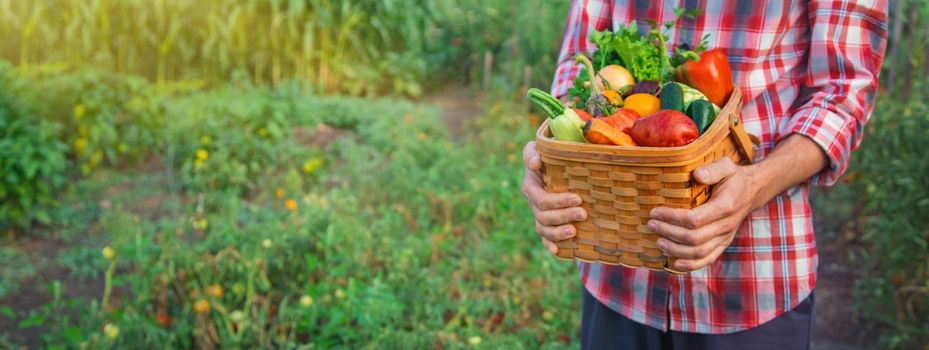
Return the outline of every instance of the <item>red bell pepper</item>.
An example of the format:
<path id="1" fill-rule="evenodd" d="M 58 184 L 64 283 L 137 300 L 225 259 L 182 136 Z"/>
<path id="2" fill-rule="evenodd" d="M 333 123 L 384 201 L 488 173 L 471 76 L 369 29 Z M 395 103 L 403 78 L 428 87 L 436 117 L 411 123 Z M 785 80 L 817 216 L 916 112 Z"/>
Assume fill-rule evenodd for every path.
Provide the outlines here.
<path id="1" fill-rule="evenodd" d="M 694 88 L 702 92 L 713 103 L 720 107 L 725 104 L 733 89 L 733 80 L 729 63 L 723 49 L 716 49 L 705 51 L 699 55 L 699 61 L 687 61 L 676 68 L 676 74 L 677 80 Z"/>

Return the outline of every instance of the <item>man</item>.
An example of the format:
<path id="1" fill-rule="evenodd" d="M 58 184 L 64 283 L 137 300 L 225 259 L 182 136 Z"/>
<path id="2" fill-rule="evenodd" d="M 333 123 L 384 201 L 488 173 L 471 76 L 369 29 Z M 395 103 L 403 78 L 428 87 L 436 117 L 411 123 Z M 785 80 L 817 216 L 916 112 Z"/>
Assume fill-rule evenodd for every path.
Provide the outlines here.
<path id="1" fill-rule="evenodd" d="M 703 5 L 702 14 L 693 19 L 680 18 L 669 32 L 669 48 L 686 42 L 692 46 L 709 33 L 709 48 L 722 48 L 727 52 L 736 85 L 743 90 L 745 104 L 741 114 L 746 131 L 761 137 L 753 165 L 738 166 L 725 158 L 693 171 L 695 181 L 717 186 L 710 201 L 692 210 L 664 208 L 653 209 L 648 227 L 660 234 L 658 245 L 666 255 L 679 258 L 673 268 L 691 272 L 682 276 L 611 265 L 578 263 L 584 289 L 581 345 L 590 349 L 808 349 L 813 323 L 813 298 L 818 260 L 808 197 L 811 185 L 831 185 L 846 170 L 850 153 L 858 146 L 875 98 L 886 41 L 886 1 L 621 1 L 573 0 L 552 92 L 554 96 L 564 96 L 579 68 L 571 59 L 577 53 L 595 50 L 587 35 L 636 20 L 643 32 L 646 19 L 675 20 L 674 7 L 693 8 L 695 4 Z M 541 164 L 533 141 L 524 148 L 525 175 L 523 189 L 536 220 L 536 229 L 547 249 L 557 252 L 553 241 L 569 238 L 577 232 L 572 223 L 586 218 L 579 195 L 544 192 L 538 172 Z"/>

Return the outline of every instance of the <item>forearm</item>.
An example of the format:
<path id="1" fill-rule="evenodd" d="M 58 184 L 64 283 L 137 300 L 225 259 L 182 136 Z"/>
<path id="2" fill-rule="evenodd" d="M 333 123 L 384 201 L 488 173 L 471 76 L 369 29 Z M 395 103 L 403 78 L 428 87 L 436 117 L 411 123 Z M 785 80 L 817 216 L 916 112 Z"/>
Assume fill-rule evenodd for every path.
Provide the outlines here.
<path id="1" fill-rule="evenodd" d="M 755 190 L 754 198 L 751 209 L 755 210 L 763 206 L 773 198 L 788 189 L 809 179 L 823 169 L 828 163 L 828 159 L 823 149 L 809 138 L 798 134 L 793 134 L 783 140 L 760 162 L 747 166 L 745 170 Z"/>

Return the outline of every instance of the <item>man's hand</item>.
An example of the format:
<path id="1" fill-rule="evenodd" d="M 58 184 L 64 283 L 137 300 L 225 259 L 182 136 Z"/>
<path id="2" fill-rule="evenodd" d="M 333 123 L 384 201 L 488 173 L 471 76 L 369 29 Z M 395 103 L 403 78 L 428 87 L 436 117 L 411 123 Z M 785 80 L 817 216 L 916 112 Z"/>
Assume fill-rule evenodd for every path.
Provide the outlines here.
<path id="1" fill-rule="evenodd" d="M 649 228 L 662 236 L 657 243 L 659 247 L 666 255 L 678 258 L 672 268 L 683 271 L 691 271 L 699 269 L 715 261 L 731 243 L 740 224 L 751 210 L 754 199 L 758 191 L 747 171 L 747 167 L 742 167 L 735 164 L 727 157 L 696 169 L 693 174 L 697 181 L 706 185 L 718 185 L 714 189 L 711 199 L 702 205 L 689 210 L 658 207 L 652 210 L 650 214 L 652 218 L 647 224 Z"/>
<path id="2" fill-rule="evenodd" d="M 522 192 L 526 197 L 535 217 L 535 228 L 546 248 L 554 254 L 558 249 L 554 242 L 572 237 L 576 234 L 576 229 L 571 223 L 584 220 L 587 216 L 586 211 L 578 206 L 583 202 L 578 195 L 567 193 L 547 193 L 543 187 L 539 171 L 541 167 L 541 161 L 534 142 L 529 142 L 523 149 L 523 158 L 525 166 L 525 174 L 522 186 Z"/>
<path id="3" fill-rule="evenodd" d="M 659 207 L 652 210 L 648 227 L 661 236 L 657 243 L 667 256 L 679 258 L 671 268 L 683 271 L 697 270 L 715 261 L 732 242 L 737 230 L 748 213 L 764 205 L 777 195 L 807 180 L 825 167 L 829 163 L 825 151 L 812 140 L 799 134 L 793 134 L 780 142 L 761 162 L 745 166 L 739 166 L 726 158 L 696 169 L 693 174 L 696 180 L 707 185 L 716 185 L 709 201 L 690 210 Z"/>

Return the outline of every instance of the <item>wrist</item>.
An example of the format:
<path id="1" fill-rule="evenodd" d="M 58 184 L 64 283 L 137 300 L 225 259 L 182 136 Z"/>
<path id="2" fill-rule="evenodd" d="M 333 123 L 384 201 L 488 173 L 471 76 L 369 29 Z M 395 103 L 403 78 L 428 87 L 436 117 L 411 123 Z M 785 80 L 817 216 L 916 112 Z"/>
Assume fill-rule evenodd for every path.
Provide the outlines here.
<path id="1" fill-rule="evenodd" d="M 769 187 L 770 180 L 766 176 L 768 172 L 765 172 L 761 162 L 740 167 L 746 177 L 747 183 L 748 194 L 752 199 L 750 212 L 762 207 L 771 199 L 771 196 L 767 195 L 765 189 Z"/>

